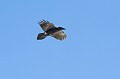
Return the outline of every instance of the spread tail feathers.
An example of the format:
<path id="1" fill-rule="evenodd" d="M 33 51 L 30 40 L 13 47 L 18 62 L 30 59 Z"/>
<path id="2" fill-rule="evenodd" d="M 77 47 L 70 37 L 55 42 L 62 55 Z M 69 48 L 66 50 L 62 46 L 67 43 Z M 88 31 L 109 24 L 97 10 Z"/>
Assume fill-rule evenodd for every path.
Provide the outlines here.
<path id="1" fill-rule="evenodd" d="M 47 37 L 48 35 L 44 33 L 39 33 L 37 37 L 37 40 L 41 40 Z"/>

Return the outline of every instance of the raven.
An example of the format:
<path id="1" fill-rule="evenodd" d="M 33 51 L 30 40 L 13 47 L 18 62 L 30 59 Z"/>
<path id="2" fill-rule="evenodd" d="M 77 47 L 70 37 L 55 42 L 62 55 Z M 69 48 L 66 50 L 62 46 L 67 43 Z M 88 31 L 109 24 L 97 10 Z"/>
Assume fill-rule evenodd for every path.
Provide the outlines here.
<path id="1" fill-rule="evenodd" d="M 41 21 L 38 23 L 44 32 L 45 33 L 39 33 L 37 37 L 37 40 L 41 40 L 47 37 L 47 36 L 51 36 L 57 39 L 58 40 L 62 40 L 66 39 L 67 35 L 61 30 L 66 30 L 66 29 L 62 27 L 57 27 L 53 25 L 55 24 L 48 22 L 50 21 L 41 20 L 43 21 Z"/>

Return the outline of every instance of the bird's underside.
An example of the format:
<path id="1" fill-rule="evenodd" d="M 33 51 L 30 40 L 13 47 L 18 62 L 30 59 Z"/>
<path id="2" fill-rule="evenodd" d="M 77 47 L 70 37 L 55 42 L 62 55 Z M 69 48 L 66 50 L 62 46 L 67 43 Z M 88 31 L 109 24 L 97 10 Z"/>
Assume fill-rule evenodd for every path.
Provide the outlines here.
<path id="1" fill-rule="evenodd" d="M 39 33 L 37 37 L 37 40 L 41 40 L 47 37 L 47 36 L 51 36 L 57 39 L 58 40 L 62 40 L 66 39 L 67 35 L 61 30 L 65 30 L 65 28 L 59 27 L 55 27 L 54 24 L 44 20 L 42 20 L 42 21 L 38 23 L 44 32 L 45 33 Z"/>

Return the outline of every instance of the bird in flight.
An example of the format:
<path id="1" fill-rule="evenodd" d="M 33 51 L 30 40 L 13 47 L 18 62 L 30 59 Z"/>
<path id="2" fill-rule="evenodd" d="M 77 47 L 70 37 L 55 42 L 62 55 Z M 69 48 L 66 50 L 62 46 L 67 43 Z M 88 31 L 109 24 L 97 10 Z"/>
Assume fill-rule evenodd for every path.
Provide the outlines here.
<path id="1" fill-rule="evenodd" d="M 57 39 L 58 40 L 62 40 L 66 39 L 67 35 L 61 30 L 67 30 L 65 28 L 61 27 L 57 27 L 52 23 L 51 23 L 48 21 L 43 20 L 38 23 L 44 32 L 43 33 L 39 33 L 37 37 L 37 40 L 41 40 L 47 37 L 47 36 L 51 36 Z"/>

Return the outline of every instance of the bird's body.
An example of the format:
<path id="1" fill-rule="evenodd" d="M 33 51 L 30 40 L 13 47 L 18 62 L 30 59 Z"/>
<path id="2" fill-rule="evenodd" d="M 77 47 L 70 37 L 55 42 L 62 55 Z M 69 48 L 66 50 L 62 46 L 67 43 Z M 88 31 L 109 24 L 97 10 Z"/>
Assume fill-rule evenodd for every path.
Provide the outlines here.
<path id="1" fill-rule="evenodd" d="M 47 21 L 43 20 L 42 21 L 38 23 L 42 29 L 43 29 L 44 33 L 39 33 L 37 37 L 37 40 L 41 40 L 47 37 L 47 36 L 51 36 L 59 40 L 62 40 L 66 38 L 68 36 L 61 30 L 65 30 L 65 28 L 59 27 L 55 27 L 54 24 L 51 23 Z"/>

